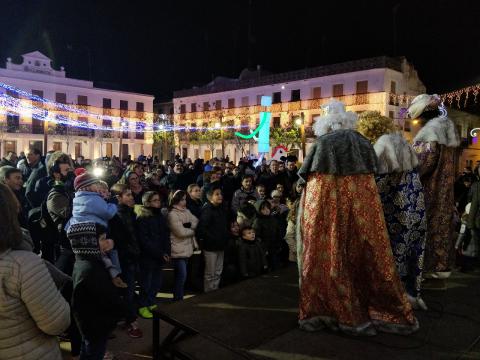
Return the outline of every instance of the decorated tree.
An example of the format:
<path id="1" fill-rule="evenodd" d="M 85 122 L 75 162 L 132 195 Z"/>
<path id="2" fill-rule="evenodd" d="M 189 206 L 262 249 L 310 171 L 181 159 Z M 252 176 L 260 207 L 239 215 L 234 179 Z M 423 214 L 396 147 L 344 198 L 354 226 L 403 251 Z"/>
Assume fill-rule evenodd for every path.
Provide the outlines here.
<path id="1" fill-rule="evenodd" d="M 270 140 L 271 144 L 275 147 L 281 145 L 283 145 L 290 149 L 292 146 L 296 145 L 301 148 L 301 135 L 299 127 L 295 126 L 295 125 L 291 119 L 286 127 L 279 127 L 271 128 L 270 136 Z"/>

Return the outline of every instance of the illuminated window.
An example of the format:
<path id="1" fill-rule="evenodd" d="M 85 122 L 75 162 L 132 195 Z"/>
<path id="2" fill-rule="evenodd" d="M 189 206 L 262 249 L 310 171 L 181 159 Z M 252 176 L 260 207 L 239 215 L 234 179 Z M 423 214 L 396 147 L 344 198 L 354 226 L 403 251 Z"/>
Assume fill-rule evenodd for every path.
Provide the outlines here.
<path id="1" fill-rule="evenodd" d="M 334 84 L 333 87 L 333 97 L 339 97 L 344 95 L 343 84 Z"/>

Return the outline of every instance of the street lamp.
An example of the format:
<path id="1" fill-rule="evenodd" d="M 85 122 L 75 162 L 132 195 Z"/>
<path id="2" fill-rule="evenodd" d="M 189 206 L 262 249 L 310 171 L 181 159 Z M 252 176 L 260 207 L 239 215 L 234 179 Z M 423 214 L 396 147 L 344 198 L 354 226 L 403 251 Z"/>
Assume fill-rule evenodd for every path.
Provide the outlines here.
<path id="1" fill-rule="evenodd" d="M 302 158 L 304 159 L 306 155 L 306 147 L 305 132 L 305 128 L 304 113 L 302 112 L 300 117 L 299 117 L 295 120 L 295 124 L 300 127 L 301 138 L 302 144 Z"/>
<path id="2" fill-rule="evenodd" d="M 221 122 L 218 122 L 216 123 L 215 124 L 215 128 L 220 129 L 221 138 L 221 142 L 222 158 L 225 159 L 225 151 L 224 136 L 224 132 L 222 127 L 221 126 Z M 220 120 L 221 121 L 221 117 Z"/>
<path id="3" fill-rule="evenodd" d="M 123 160 L 122 156 L 123 148 L 123 131 L 124 127 L 128 126 L 128 124 L 125 120 L 121 119 L 120 124 L 120 129 L 119 134 L 120 138 L 119 143 L 119 156 L 121 163 Z"/>

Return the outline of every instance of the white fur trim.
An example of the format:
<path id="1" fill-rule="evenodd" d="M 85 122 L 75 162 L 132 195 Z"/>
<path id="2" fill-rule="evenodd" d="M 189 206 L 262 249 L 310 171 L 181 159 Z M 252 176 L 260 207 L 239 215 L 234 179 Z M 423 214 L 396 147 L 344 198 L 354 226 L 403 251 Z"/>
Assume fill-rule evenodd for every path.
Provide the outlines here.
<path id="1" fill-rule="evenodd" d="M 438 117 L 432 119 L 428 121 L 424 127 L 418 132 L 413 141 L 416 142 L 436 142 L 442 145 L 449 147 L 458 147 L 460 144 L 460 140 L 456 130 L 455 125 L 452 120 L 447 117 Z"/>
<path id="2" fill-rule="evenodd" d="M 378 158 L 377 174 L 383 174 L 397 172 L 403 172 L 411 170 L 417 166 L 418 160 L 416 153 L 408 142 L 398 133 L 393 133 L 387 134 L 381 136 L 374 145 L 375 152 Z"/>
<path id="3" fill-rule="evenodd" d="M 314 118 L 315 123 L 313 125 L 313 129 L 316 136 L 321 136 L 333 131 L 341 129 L 355 129 L 356 127 L 357 115 L 352 112 L 345 112 L 345 105 L 341 102 L 335 100 L 331 100 L 330 102 L 322 106 L 322 108 L 324 111 L 324 115 Z"/>

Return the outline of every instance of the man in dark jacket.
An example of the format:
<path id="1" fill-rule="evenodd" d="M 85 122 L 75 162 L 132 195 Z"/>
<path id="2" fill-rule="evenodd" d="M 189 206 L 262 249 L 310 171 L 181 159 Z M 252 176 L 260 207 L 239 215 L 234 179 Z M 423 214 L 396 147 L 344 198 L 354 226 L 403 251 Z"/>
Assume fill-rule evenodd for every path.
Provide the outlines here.
<path id="1" fill-rule="evenodd" d="M 197 228 L 199 240 L 204 251 L 205 262 L 204 285 L 204 291 L 209 292 L 218 289 L 223 268 L 224 252 L 228 238 L 228 232 L 227 215 L 222 205 L 223 201 L 222 193 L 220 187 L 209 187 L 207 194 L 208 201 L 203 207 L 198 227 Z"/>
<path id="2" fill-rule="evenodd" d="M 85 359 L 102 359 L 105 354 L 109 334 L 115 329 L 117 322 L 124 315 L 124 307 L 113 284 L 109 273 L 102 260 L 102 254 L 113 248 L 113 241 L 106 238 L 106 229 L 101 225 L 87 222 L 75 224 L 69 227 L 68 234 L 76 260 L 73 272 L 73 285 L 72 310 L 82 336 L 82 344 L 80 358 Z"/>
<path id="3" fill-rule="evenodd" d="M 269 170 L 266 174 L 260 175 L 259 182 L 260 183 L 265 185 L 268 195 L 271 191 L 276 190 L 277 184 L 282 184 L 286 190 L 288 185 L 287 180 L 285 172 L 279 172 L 278 168 L 279 168 L 277 160 L 271 160 Z"/>
<path id="4" fill-rule="evenodd" d="M 180 161 L 176 161 L 173 169 L 173 173 L 171 173 L 165 178 L 164 183 L 170 191 L 183 190 L 185 191 L 190 183 L 192 183 L 191 177 L 188 173 L 184 171 L 183 163 Z"/>

